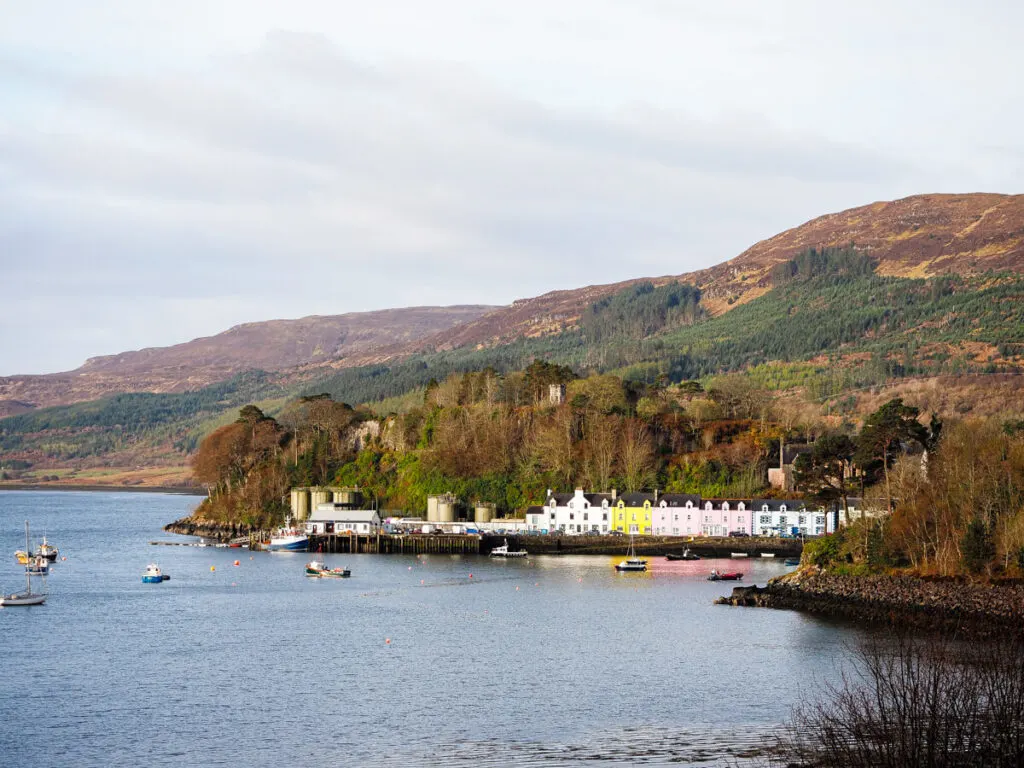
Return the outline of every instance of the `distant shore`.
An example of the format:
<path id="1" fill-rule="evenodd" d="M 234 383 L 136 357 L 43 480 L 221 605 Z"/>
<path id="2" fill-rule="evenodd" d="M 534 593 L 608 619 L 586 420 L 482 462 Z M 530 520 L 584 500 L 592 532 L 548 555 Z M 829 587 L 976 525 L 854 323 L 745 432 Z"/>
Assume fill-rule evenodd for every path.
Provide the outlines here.
<path id="1" fill-rule="evenodd" d="M 54 484 L 46 483 L 32 484 L 10 483 L 0 483 L 0 491 L 81 491 L 130 492 L 161 493 L 187 495 L 206 496 L 206 489 L 192 486 L 136 486 L 89 484 Z"/>

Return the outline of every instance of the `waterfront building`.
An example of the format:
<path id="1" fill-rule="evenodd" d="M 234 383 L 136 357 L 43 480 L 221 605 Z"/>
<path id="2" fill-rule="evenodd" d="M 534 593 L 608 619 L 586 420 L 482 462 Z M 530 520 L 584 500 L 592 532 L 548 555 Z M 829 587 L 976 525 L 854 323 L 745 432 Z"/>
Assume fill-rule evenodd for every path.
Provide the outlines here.
<path id="1" fill-rule="evenodd" d="M 701 514 L 701 534 L 708 536 L 727 536 L 731 533 L 744 533 L 753 536 L 754 530 L 750 500 L 724 499 L 706 499 L 703 503 L 703 508 Z"/>
<path id="2" fill-rule="evenodd" d="M 652 535 L 652 508 L 655 504 L 657 499 L 657 493 L 649 493 L 635 492 L 624 494 L 617 500 L 613 511 L 612 524 L 612 529 L 628 534 L 643 535 Z"/>
<path id="3" fill-rule="evenodd" d="M 835 532 L 835 516 L 822 509 L 809 509 L 803 500 L 767 499 L 754 499 L 751 503 L 751 511 L 754 518 L 753 531 L 754 535 L 771 536 L 781 535 L 788 536 L 816 536 Z"/>
<path id="4" fill-rule="evenodd" d="M 480 533 L 497 533 L 520 534 L 528 531 L 528 520 L 521 518 L 495 518 L 489 521 L 477 523 L 473 524 Z"/>
<path id="5" fill-rule="evenodd" d="M 581 489 L 577 488 L 573 494 L 557 494 L 550 491 L 542 508 L 532 507 L 527 511 L 526 526 L 528 530 L 541 532 L 546 531 L 552 532 L 556 531 L 568 534 L 605 534 L 611 530 L 611 506 L 616 494 L 593 493 L 587 494 Z"/>
<path id="6" fill-rule="evenodd" d="M 653 535 L 660 536 L 692 536 L 701 534 L 700 519 L 701 512 L 700 507 L 701 499 L 699 495 L 666 493 L 659 497 L 652 510 L 652 519 Z"/>
<path id="7" fill-rule="evenodd" d="M 306 534 L 340 534 L 344 533 L 373 534 L 380 532 L 381 520 L 377 510 L 356 510 L 347 508 L 345 504 L 326 503 L 317 505 L 306 522 Z"/>

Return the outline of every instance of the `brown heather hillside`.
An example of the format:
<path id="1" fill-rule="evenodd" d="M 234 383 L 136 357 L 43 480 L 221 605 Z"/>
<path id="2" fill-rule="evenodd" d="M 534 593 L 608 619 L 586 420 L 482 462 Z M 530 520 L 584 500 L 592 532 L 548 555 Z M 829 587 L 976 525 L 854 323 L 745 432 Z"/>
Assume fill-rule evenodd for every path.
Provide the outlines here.
<path id="1" fill-rule="evenodd" d="M 1024 195 L 977 194 L 939 194 L 914 196 L 891 202 L 879 202 L 823 216 L 760 242 L 733 259 L 707 269 L 671 277 L 646 278 L 658 285 L 674 280 L 696 284 L 703 292 L 702 306 L 717 316 L 770 290 L 769 277 L 772 267 L 811 247 L 854 245 L 872 254 L 879 262 L 878 274 L 922 278 L 949 272 L 967 275 L 993 270 L 1024 271 Z M 415 345 L 422 349 L 448 349 L 466 345 L 493 346 L 522 337 L 533 337 L 560 332 L 576 324 L 582 307 L 642 280 L 638 279 L 619 283 L 556 291 L 494 310 L 473 321 L 438 333 Z"/>
<path id="2" fill-rule="evenodd" d="M 90 359 L 81 368 L 65 373 L 0 378 L 0 417 L 17 414 L 28 409 L 90 400 L 117 392 L 181 392 L 201 388 L 248 369 L 278 371 L 320 361 L 342 361 L 352 356 L 362 359 L 381 350 L 402 349 L 421 338 L 474 319 L 493 308 L 486 306 L 455 306 L 406 308 L 328 316 L 312 316 L 295 320 L 275 320 L 240 325 L 220 334 L 164 348 L 152 348 Z"/>

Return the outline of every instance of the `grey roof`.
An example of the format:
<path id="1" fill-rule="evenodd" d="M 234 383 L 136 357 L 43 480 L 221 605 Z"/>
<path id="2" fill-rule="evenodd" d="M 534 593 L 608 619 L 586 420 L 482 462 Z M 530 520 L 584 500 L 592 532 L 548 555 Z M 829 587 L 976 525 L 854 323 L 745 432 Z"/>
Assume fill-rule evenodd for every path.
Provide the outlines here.
<path id="1" fill-rule="evenodd" d="M 369 523 L 380 521 L 377 510 L 355 510 L 325 504 L 319 506 L 311 513 L 309 520 L 315 522 L 336 522 Z"/>
<path id="2" fill-rule="evenodd" d="M 536 505 L 527 507 L 525 515 L 536 514 L 545 514 L 545 507 L 543 506 Z"/>
<path id="3" fill-rule="evenodd" d="M 655 494 L 651 493 L 637 492 L 622 494 L 618 499 L 624 502 L 625 506 L 636 507 L 642 507 L 645 501 L 650 501 L 652 505 L 655 503 Z"/>
<path id="4" fill-rule="evenodd" d="M 555 499 L 557 506 L 566 506 L 569 501 L 575 498 L 575 494 L 553 493 L 547 497 L 546 501 L 549 505 L 551 499 Z"/>
<path id="5" fill-rule="evenodd" d="M 665 493 L 657 499 L 659 505 L 663 502 L 669 507 L 685 507 L 686 503 L 690 502 L 695 506 L 699 506 L 701 502 L 701 498 L 699 495 L 674 493 Z"/>
<path id="6" fill-rule="evenodd" d="M 589 501 L 591 505 L 600 506 L 604 500 L 611 504 L 613 500 L 611 493 L 590 493 L 588 494 L 584 494 L 585 498 Z"/>
<path id="7" fill-rule="evenodd" d="M 781 511 L 781 507 L 785 505 L 788 511 L 797 511 L 806 509 L 807 506 L 805 500 L 783 499 L 752 499 L 751 504 L 753 509 L 759 511 L 766 505 L 770 511 Z"/>
<path id="8" fill-rule="evenodd" d="M 754 502 L 750 499 L 715 498 L 707 498 L 702 500 L 702 503 L 711 502 L 714 508 L 721 508 L 723 503 L 728 503 L 731 509 L 735 509 L 739 504 L 743 504 L 749 510 Z"/>

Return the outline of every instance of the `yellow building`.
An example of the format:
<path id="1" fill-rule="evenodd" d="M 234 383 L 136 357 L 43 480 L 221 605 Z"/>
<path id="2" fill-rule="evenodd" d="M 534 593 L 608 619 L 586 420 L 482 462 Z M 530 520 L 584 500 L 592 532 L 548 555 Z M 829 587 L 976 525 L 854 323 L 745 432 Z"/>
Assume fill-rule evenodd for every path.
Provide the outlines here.
<path id="1" fill-rule="evenodd" d="M 655 494 L 641 493 L 627 493 L 619 498 L 612 510 L 612 530 L 626 534 L 645 535 L 652 535 L 652 507 L 655 502 Z"/>

